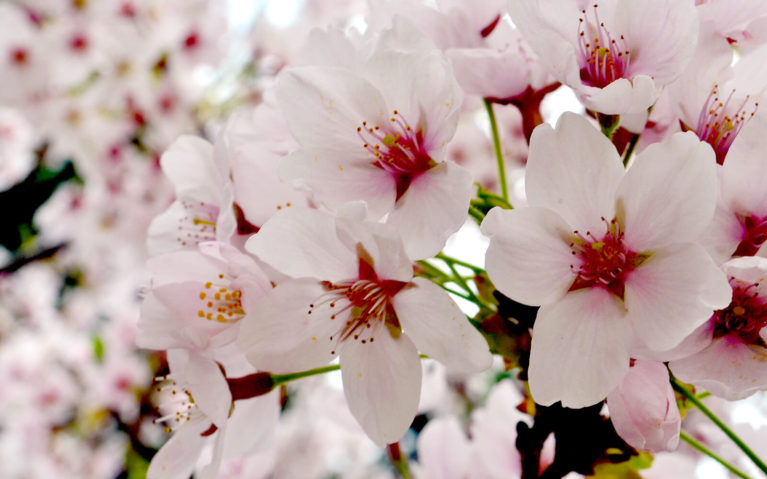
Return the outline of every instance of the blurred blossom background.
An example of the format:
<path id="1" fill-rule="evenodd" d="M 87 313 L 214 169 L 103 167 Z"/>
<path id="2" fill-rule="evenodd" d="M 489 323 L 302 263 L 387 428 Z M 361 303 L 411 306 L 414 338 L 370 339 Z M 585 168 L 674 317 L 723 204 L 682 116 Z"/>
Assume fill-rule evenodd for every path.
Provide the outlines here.
<path id="1" fill-rule="evenodd" d="M 150 459 L 169 436 L 151 420 L 159 417 L 153 398 L 155 378 L 168 370 L 163 354 L 137 349 L 134 342 L 143 289 L 148 285 L 145 242 L 148 224 L 174 200 L 173 189 L 158 165 L 163 151 L 182 133 L 214 138 L 230 113 L 258 105 L 278 72 L 297 55 L 312 27 L 337 26 L 364 32 L 367 3 L 360 0 L 0 0 L 0 257 L 0 478 L 143 478 Z M 256 454 L 223 463 L 220 477 L 337 478 L 396 476 L 384 454 L 364 435 L 345 407 L 338 374 L 294 383 L 285 394 L 280 426 Z M 486 402 L 491 385 L 504 379 L 503 365 L 475 378 L 449 378 L 440 364 L 425 361 L 420 415 L 403 444 L 415 452 L 417 433 L 428 420 L 459 411 L 465 417 Z M 481 177 L 482 167 L 492 182 L 494 163 L 486 116 L 477 115 L 460 124 L 450 155 L 456 162 L 486 161 L 486 166 L 469 166 Z M 521 166 L 527 151 L 519 114 L 512 106 L 497 107 L 510 172 L 512 193 L 521 191 Z M 482 265 L 486 243 L 476 228 L 467 228 L 449 242 L 446 252 Z M 764 394 L 722 412 L 736 422 L 765 426 Z M 563 111 L 584 111 L 571 92 L 563 88 L 544 100 L 544 118 L 552 124 Z M 706 477 L 727 477 L 721 467 L 709 460 L 696 462 L 683 457 L 673 466 Z M 498 441 L 514 441 L 510 428 L 497 432 Z M 477 428 L 491 427 L 481 414 L 474 417 Z M 499 401 L 493 415 L 510 414 Z"/>

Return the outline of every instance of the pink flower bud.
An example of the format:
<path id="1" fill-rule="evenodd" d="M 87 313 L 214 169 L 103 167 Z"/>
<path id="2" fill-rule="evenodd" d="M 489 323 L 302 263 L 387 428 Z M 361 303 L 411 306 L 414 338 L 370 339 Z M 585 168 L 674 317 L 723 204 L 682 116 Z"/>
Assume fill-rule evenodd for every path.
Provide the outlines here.
<path id="1" fill-rule="evenodd" d="M 611 418 L 616 431 L 629 445 L 638 449 L 654 452 L 675 450 L 678 445 L 681 419 L 669 381 L 668 371 L 662 362 L 634 360 L 632 366 L 621 382 L 606 398 Z"/>

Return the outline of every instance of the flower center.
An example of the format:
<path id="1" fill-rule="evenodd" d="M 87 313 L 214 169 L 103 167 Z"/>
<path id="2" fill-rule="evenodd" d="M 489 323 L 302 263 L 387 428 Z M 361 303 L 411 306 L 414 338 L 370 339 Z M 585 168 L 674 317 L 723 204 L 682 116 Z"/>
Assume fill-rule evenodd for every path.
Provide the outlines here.
<path id="1" fill-rule="evenodd" d="M 179 221 L 177 229 L 177 242 L 184 247 L 190 246 L 195 247 L 202 242 L 216 240 L 216 224 L 219 213 L 219 208 L 214 205 L 202 202 L 192 202 L 182 201 L 181 204 L 185 211 L 184 215 Z"/>
<path id="2" fill-rule="evenodd" d="M 424 144 L 423 131 L 412 127 L 398 111 L 395 109 L 388 125 L 383 126 L 369 124 L 365 120 L 357 130 L 358 135 L 364 142 L 363 147 L 374 156 L 373 165 L 386 171 L 393 175 L 396 181 L 397 192 L 396 199 L 399 200 L 415 177 L 436 165 L 429 155 Z"/>
<path id="3" fill-rule="evenodd" d="M 576 278 L 570 289 L 571 291 L 584 288 L 597 287 L 606 289 L 623 300 L 625 290 L 625 281 L 628 275 L 632 271 L 647 257 L 629 250 L 623 243 L 624 236 L 616 219 L 609 222 L 602 218 L 606 226 L 606 232 L 602 238 L 598 238 L 588 231 L 585 236 L 574 230 L 574 238 L 570 245 L 573 255 L 578 259 L 580 264 L 574 264 L 570 266 Z"/>
<path id="4" fill-rule="evenodd" d="M 753 216 L 747 217 L 739 217 L 743 230 L 743 237 L 736 250 L 733 254 L 735 256 L 754 256 L 767 239 L 767 217 L 761 219 Z"/>
<path id="5" fill-rule="evenodd" d="M 199 293 L 200 308 L 197 313 L 198 317 L 211 321 L 215 320 L 220 323 L 228 323 L 236 321 L 245 316 L 245 312 L 242 306 L 241 300 L 242 294 L 240 290 L 234 290 L 230 289 L 225 285 L 217 284 L 213 282 L 207 282 Z M 220 281 L 225 278 L 225 274 L 219 274 Z"/>
<path id="6" fill-rule="evenodd" d="M 763 278 L 757 283 L 746 283 L 731 277 L 730 281 L 733 291 L 732 301 L 727 308 L 715 312 L 713 316 L 714 322 L 714 337 L 721 337 L 729 334 L 733 334 L 741 338 L 745 343 L 765 346 L 759 334 L 760 330 L 767 325 L 767 299 L 760 297 L 756 288 L 762 283 Z"/>
<path id="7" fill-rule="evenodd" d="M 165 411 L 162 416 L 152 421 L 155 424 L 164 423 L 164 429 L 167 434 L 175 431 L 183 425 L 195 419 L 200 419 L 204 418 L 204 414 L 199 411 L 190 392 L 180 387 L 175 380 L 172 379 L 170 375 L 162 376 L 156 378 L 157 381 L 161 381 L 160 385 L 156 387 L 156 392 L 161 395 L 159 406 L 160 410 Z"/>
<path id="8" fill-rule="evenodd" d="M 401 327 L 391 302 L 392 298 L 409 283 L 399 281 L 379 279 L 374 269 L 373 260 L 361 244 L 357 244 L 359 278 L 333 283 L 325 280 L 322 285 L 326 292 L 309 305 L 308 314 L 327 314 L 331 321 L 340 320 L 337 332 L 328 339 L 337 343 L 351 339 L 365 344 L 373 342 L 382 324 L 395 339 L 401 334 Z M 330 354 L 335 355 L 337 350 L 333 350 Z"/>
<path id="9" fill-rule="evenodd" d="M 614 39 L 598 16 L 598 4 L 594 4 L 592 10 L 582 10 L 582 16 L 579 20 L 578 31 L 578 47 L 581 67 L 580 74 L 581 80 L 586 84 L 594 87 L 603 88 L 619 78 L 624 78 L 628 71 L 630 60 L 630 52 L 623 34 Z"/>
<path id="10" fill-rule="evenodd" d="M 731 91 L 723 103 L 720 98 L 719 86 L 715 83 L 699 115 L 698 122 L 695 132 L 699 139 L 708 143 L 712 146 L 716 154 L 717 161 L 721 166 L 734 139 L 749 119 L 753 117 L 758 107 L 758 102 L 753 102 L 753 108 L 750 112 L 746 111 L 752 98 L 748 94 L 732 114 L 727 114 L 734 107 L 731 103 L 735 90 Z"/>

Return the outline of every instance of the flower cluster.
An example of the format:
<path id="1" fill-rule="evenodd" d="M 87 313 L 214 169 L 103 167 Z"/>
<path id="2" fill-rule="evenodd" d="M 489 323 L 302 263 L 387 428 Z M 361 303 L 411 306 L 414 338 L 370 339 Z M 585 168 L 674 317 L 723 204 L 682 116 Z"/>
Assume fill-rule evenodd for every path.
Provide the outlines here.
<path id="1" fill-rule="evenodd" d="M 39 210 L 38 229 L 52 244 L 93 230 L 86 218 L 57 230 L 57 216 L 92 201 L 115 238 L 134 243 L 135 254 L 108 253 L 93 240 L 78 242 L 66 252 L 78 258 L 92 253 L 106 266 L 145 262 L 138 319 L 129 338 L 155 358 L 155 385 L 138 399 L 153 399 L 153 431 L 167 440 L 146 466 L 150 478 L 341 477 L 469 478 L 692 477 L 702 453 L 738 477 L 767 472 L 759 429 L 725 425 L 730 400 L 758 408 L 767 384 L 767 115 L 758 107 L 767 87 L 767 7 L 761 2 L 669 0 L 584 2 L 575 0 L 308 2 L 289 29 L 279 31 L 260 18 L 253 27 L 246 65 L 205 102 L 188 79 L 223 60 L 225 27 L 208 2 L 75 2 L 65 8 L 32 0 L 0 6 L 2 79 L 0 99 L 0 181 L 15 184 L 33 167 L 21 159 L 36 144 L 41 164 L 71 157 L 84 185 L 105 184 L 101 197 L 68 192 Z M 35 400 L 56 404 L 77 393 L 69 383 Z M 34 366 L 21 361 L 8 376 L 13 382 L 37 373 Z M 692 409 L 698 409 L 734 442 L 731 450 Z M 93 283 L 114 278 L 89 262 L 85 274 Z M 575 111 L 554 112 L 556 99 L 569 94 Z M 125 190 L 141 201 L 142 209 L 120 201 Z M 59 422 L 66 409 L 52 406 L 45 411 Z M 60 52 L 54 62 L 42 61 L 44 49 Z M 23 403 L 9 393 L 0 403 Z M 29 300 L 12 284 L 13 296 Z"/>

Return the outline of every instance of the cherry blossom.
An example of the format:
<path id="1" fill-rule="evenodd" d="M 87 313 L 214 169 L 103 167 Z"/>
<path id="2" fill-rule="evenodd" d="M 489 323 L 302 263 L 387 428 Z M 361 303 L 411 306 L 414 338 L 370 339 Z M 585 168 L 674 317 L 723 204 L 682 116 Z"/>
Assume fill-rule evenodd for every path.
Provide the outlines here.
<path id="1" fill-rule="evenodd" d="M 710 344 L 701 351 L 670 363 L 671 371 L 682 380 L 704 387 L 713 394 L 732 400 L 746 397 L 759 390 L 767 389 L 767 374 L 763 365 L 767 359 L 767 345 L 765 341 L 767 321 L 767 290 L 763 283 L 767 270 L 767 257 L 744 257 L 731 260 L 723 265 L 732 287 L 732 302 L 726 307 L 714 312 L 706 328 Z"/>
<path id="2" fill-rule="evenodd" d="M 526 177 L 526 191 L 530 207 L 517 210 L 491 210 L 481 228 L 491 239 L 486 258 L 488 275 L 500 291 L 523 304 L 542 305 L 535 323 L 529 373 L 532 396 L 538 403 L 548 405 L 560 400 L 567 407 L 584 407 L 602 400 L 629 370 L 629 359 L 635 343 L 656 351 L 670 350 L 707 319 L 714 309 L 725 306 L 730 297 L 725 278 L 702 247 L 693 242 L 713 217 L 716 195 L 716 173 L 712 150 L 690 134 L 679 134 L 642 152 L 625 175 L 615 148 L 588 122 L 572 114 L 563 114 L 555 130 L 545 125 L 538 128 L 532 137 Z"/>
<path id="3" fill-rule="evenodd" d="M 419 351 L 460 372 L 478 371 L 489 367 L 491 358 L 484 340 L 472 327 L 448 295 L 428 280 L 412 277 L 412 268 L 401 241 L 387 225 L 363 222 L 364 209 L 356 205 L 337 219 L 315 210 L 294 208 L 280 211 L 247 242 L 246 248 L 275 269 L 294 278 L 280 283 L 243 321 L 238 344 L 256 368 L 274 373 L 287 373 L 322 366 L 339 355 L 345 392 L 350 410 L 367 434 L 379 445 L 399 441 L 417 412 L 421 378 Z"/>
<path id="4" fill-rule="evenodd" d="M 656 101 L 661 87 L 671 82 L 693 56 L 698 32 L 698 22 L 692 3 L 669 0 L 656 0 L 638 3 L 624 0 L 588 4 L 571 0 L 539 1 L 529 2 L 510 1 L 509 8 L 513 21 L 540 59 L 558 80 L 574 89 L 586 107 L 605 114 L 642 114 Z M 657 12 L 663 12 L 665 21 L 657 22 Z"/>
<path id="5" fill-rule="evenodd" d="M 386 47 L 387 38 L 399 35 L 412 35 L 403 21 L 400 28 L 382 38 L 380 48 L 354 69 L 319 66 L 296 67 L 283 72 L 277 86 L 277 97 L 289 128 L 301 148 L 283 161 L 282 174 L 285 178 L 304 181 L 323 203 L 334 209 L 349 201 L 365 200 L 372 218 L 378 219 L 386 215 L 386 222 L 401 231 L 409 256 L 418 259 L 432 255 L 440 249 L 449 235 L 457 230 L 464 222 L 471 192 L 471 181 L 469 173 L 443 158 L 446 145 L 455 132 L 462 96 L 447 59 L 437 50 L 405 51 Z"/>

